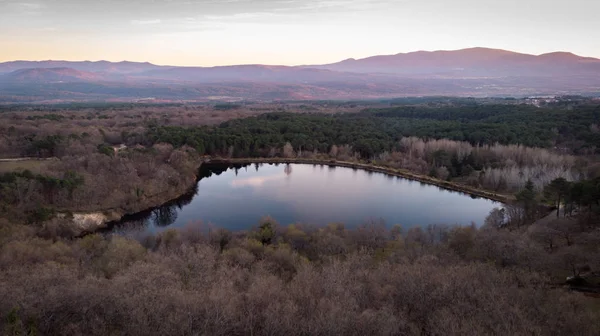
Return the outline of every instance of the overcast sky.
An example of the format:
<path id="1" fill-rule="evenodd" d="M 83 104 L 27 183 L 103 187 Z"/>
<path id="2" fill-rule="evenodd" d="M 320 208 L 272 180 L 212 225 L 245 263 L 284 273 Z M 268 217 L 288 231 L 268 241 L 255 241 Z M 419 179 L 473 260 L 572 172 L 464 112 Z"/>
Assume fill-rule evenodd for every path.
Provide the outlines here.
<path id="1" fill-rule="evenodd" d="M 421 50 L 450 50 L 477 46 L 497 48 L 535 54 L 561 50 L 600 58 L 600 0 L 325 0 L 28 0 L 24 1 L 0 0 L 0 61 L 21 59 L 32 60 L 58 59 L 75 60 L 147 61 L 159 64 L 208 66 L 215 65 L 264 63 L 285 65 L 327 63 L 352 57 L 357 58 L 380 54 L 391 54 Z"/>

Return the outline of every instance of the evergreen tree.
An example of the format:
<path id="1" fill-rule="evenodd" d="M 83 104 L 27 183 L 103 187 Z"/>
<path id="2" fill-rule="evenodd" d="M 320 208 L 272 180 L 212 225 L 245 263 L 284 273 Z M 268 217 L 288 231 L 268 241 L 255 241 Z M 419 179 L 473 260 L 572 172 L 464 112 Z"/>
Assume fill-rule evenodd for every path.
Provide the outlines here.
<path id="1" fill-rule="evenodd" d="M 544 195 L 547 200 L 552 202 L 556 206 L 557 210 L 557 216 L 559 218 L 561 201 L 565 196 L 568 192 L 570 187 L 570 183 L 565 179 L 561 177 L 555 179 L 548 185 L 544 189 Z"/>
<path id="2" fill-rule="evenodd" d="M 535 219 L 536 202 L 536 198 L 537 194 L 535 191 L 533 182 L 530 180 L 528 180 L 523 190 L 519 192 L 516 196 L 517 202 L 522 206 L 524 210 L 525 220 L 530 221 Z"/>

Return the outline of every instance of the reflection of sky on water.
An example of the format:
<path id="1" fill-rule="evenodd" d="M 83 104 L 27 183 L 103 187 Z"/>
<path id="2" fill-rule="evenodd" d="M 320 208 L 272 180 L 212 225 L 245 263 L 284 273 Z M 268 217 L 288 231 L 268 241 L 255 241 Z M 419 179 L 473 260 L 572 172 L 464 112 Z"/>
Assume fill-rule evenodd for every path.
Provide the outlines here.
<path id="1" fill-rule="evenodd" d="M 148 230 L 153 231 L 200 221 L 231 229 L 244 229 L 254 226 L 262 216 L 270 215 L 282 224 L 287 224 L 299 222 L 321 225 L 333 222 L 341 222 L 351 226 L 363 223 L 370 219 L 384 219 L 388 225 L 399 224 L 406 228 L 417 225 L 440 224 L 482 224 L 485 217 L 497 203 L 483 199 L 474 199 L 467 195 L 449 191 L 421 183 L 383 174 L 338 167 L 293 164 L 289 165 L 272 165 L 252 166 L 224 171 L 199 181 L 196 194 L 188 205 L 172 206 L 168 209 L 156 209 L 143 219 Z"/>

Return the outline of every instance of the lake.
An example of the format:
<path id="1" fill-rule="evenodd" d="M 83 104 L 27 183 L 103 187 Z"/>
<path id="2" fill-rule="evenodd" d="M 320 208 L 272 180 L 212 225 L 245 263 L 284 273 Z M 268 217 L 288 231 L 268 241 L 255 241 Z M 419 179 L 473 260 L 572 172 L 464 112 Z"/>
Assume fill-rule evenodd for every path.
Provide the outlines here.
<path id="1" fill-rule="evenodd" d="M 372 221 L 383 221 L 389 226 L 400 224 L 405 229 L 418 225 L 441 224 L 481 225 L 492 208 L 501 206 L 500 203 L 398 177 L 358 169 L 308 164 L 258 164 L 230 166 L 205 163 L 201 168 L 199 182 L 187 195 L 155 209 L 134 215 L 124 217 L 122 221 L 114 225 L 111 231 L 120 233 L 141 232 L 151 233 L 200 222 L 207 226 L 212 226 L 234 230 L 244 230 L 256 226 L 262 216 L 270 216 L 283 225 L 298 223 L 321 225 L 332 223 L 344 223 L 348 228 Z"/>

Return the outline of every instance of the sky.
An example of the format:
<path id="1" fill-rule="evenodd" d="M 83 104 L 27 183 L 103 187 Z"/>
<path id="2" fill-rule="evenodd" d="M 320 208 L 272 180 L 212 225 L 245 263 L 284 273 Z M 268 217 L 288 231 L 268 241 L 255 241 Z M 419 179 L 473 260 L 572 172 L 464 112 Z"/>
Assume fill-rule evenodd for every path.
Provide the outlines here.
<path id="1" fill-rule="evenodd" d="M 30 0 L 0 0 L 0 62 L 16 60 L 71 60 L 148 61 L 156 64 L 209 66 L 239 64 L 267 64 L 290 65 L 331 63 L 345 59 L 423 50 L 450 50 L 473 47 L 489 47 L 534 54 L 556 51 L 568 51 L 579 55 L 600 58 L 600 0 L 323 0 Z"/>

